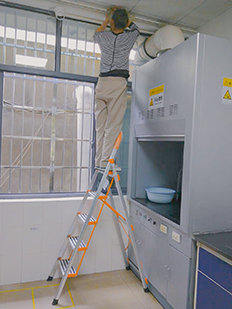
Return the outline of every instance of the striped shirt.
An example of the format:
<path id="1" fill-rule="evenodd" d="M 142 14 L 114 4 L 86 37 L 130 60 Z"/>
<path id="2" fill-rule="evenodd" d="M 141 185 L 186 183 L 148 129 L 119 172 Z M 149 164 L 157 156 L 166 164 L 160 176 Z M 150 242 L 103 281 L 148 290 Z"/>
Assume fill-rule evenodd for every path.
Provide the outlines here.
<path id="1" fill-rule="evenodd" d="M 117 34 L 111 31 L 95 32 L 93 38 L 94 42 L 99 44 L 101 52 L 100 76 L 121 76 L 127 78 L 129 77 L 129 55 L 132 48 L 136 40 L 139 35 L 139 31 L 137 26 L 135 23 L 131 22 L 129 29 L 124 30 L 124 32 Z"/>

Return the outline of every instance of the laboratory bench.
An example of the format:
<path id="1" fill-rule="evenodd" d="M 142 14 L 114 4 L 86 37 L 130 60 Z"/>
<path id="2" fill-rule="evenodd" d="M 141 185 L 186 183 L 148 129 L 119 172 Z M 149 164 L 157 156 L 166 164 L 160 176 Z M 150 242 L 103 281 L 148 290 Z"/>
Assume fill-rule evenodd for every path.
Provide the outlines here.
<path id="1" fill-rule="evenodd" d="M 232 231 L 227 231 L 223 232 L 218 232 L 205 234 L 194 235 L 197 245 L 197 262 L 196 269 L 195 292 L 194 309 L 232 309 Z"/>

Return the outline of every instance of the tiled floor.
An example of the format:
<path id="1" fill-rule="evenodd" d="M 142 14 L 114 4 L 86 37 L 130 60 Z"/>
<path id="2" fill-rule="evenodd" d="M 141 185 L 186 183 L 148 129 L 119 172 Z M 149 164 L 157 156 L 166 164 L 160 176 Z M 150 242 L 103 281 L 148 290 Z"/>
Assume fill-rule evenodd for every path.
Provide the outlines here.
<path id="1" fill-rule="evenodd" d="M 163 308 L 153 296 L 149 293 L 144 293 L 141 283 L 133 274 L 131 271 L 121 270 L 119 271 L 109 272 L 87 275 L 83 275 L 76 278 L 68 279 L 57 306 L 52 306 L 51 303 L 56 293 L 60 280 L 57 279 L 49 282 L 45 281 L 32 282 L 28 283 L 4 286 L 0 286 L 0 309 L 44 309 L 55 308 L 59 309 L 64 308 L 89 309 L 137 309 L 161 309 Z"/>

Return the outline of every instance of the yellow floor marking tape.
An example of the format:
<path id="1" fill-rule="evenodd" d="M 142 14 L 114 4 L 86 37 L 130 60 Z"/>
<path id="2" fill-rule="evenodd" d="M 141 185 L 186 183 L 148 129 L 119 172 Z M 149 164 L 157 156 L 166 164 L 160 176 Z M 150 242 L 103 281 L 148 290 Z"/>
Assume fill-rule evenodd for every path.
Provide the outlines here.
<path id="1" fill-rule="evenodd" d="M 32 290 L 31 291 L 32 295 L 33 309 L 36 309 L 35 305 L 34 290 L 35 289 L 43 288 L 54 287 L 59 286 L 59 284 L 55 284 L 53 285 L 49 285 L 41 286 L 30 288 L 15 289 L 3 291 L 0 291 L 0 294 L 7 293 L 22 291 Z M 63 309 L 76 307 L 72 296 L 71 293 L 70 289 L 67 282 L 66 283 L 66 284 L 69 296 L 70 296 L 70 301 L 71 299 L 72 304 L 71 306 L 59 307 L 59 309 Z"/>
<path id="2" fill-rule="evenodd" d="M 35 309 L 35 305 L 34 292 L 33 288 L 32 287 L 32 299 L 33 305 L 33 309 Z"/>
<path id="3" fill-rule="evenodd" d="M 66 282 L 67 289 L 72 303 L 74 305 L 72 307 L 76 306 L 75 305 L 73 298 L 71 294 L 71 293 L 68 283 Z M 67 306 L 67 308 L 68 308 L 68 307 Z"/>
<path id="4" fill-rule="evenodd" d="M 52 287 L 58 286 L 60 284 L 55 284 L 53 285 L 39 286 L 40 287 L 27 288 L 17 289 L 2 291 L 0 291 L 0 294 L 3 293 L 15 292 L 20 291 L 24 291 L 28 290 L 41 288 Z"/>

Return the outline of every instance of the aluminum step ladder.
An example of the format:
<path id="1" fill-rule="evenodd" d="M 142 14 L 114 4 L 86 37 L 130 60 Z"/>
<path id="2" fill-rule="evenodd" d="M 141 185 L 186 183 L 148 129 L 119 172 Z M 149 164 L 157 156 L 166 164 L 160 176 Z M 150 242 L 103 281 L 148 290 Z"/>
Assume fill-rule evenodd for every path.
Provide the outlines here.
<path id="1" fill-rule="evenodd" d="M 139 271 L 140 278 L 145 292 L 149 292 L 148 285 L 148 281 L 144 274 L 143 265 L 136 244 L 134 236 L 134 229 L 130 221 L 129 215 L 119 182 L 121 177 L 117 174 L 115 163 L 115 158 L 122 139 L 122 133 L 121 131 L 116 140 L 109 160 L 105 169 L 97 168 L 82 201 L 79 209 L 68 232 L 68 234 L 60 251 L 59 257 L 58 257 L 47 280 L 48 281 L 52 281 L 58 267 L 60 267 L 62 278 L 55 296 L 51 305 L 57 305 L 67 279 L 71 277 L 76 277 L 77 275 L 95 229 L 97 225 L 104 206 L 105 205 L 111 209 L 115 215 L 113 218 L 120 244 L 121 249 L 125 263 L 126 269 L 130 270 L 129 261 L 126 252 L 119 223 L 126 224 L 128 231 L 128 237 L 129 241 L 128 246 L 132 244 Z M 111 189 L 114 182 L 116 188 L 125 214 L 125 218 L 116 210 Z M 93 199 L 90 207 L 87 213 L 83 212 L 83 210 L 89 197 Z M 99 211 L 98 209 L 96 218 L 93 217 L 93 213 L 99 200 L 103 203 L 102 204 Z M 99 176 L 101 179 L 97 190 L 93 191 L 94 186 Z M 76 234 L 77 225 L 80 227 L 80 223 L 81 221 L 81 226 L 78 237 Z M 79 264 L 75 267 L 78 258 L 79 256 Z M 87 241 L 83 240 L 87 237 Z"/>

